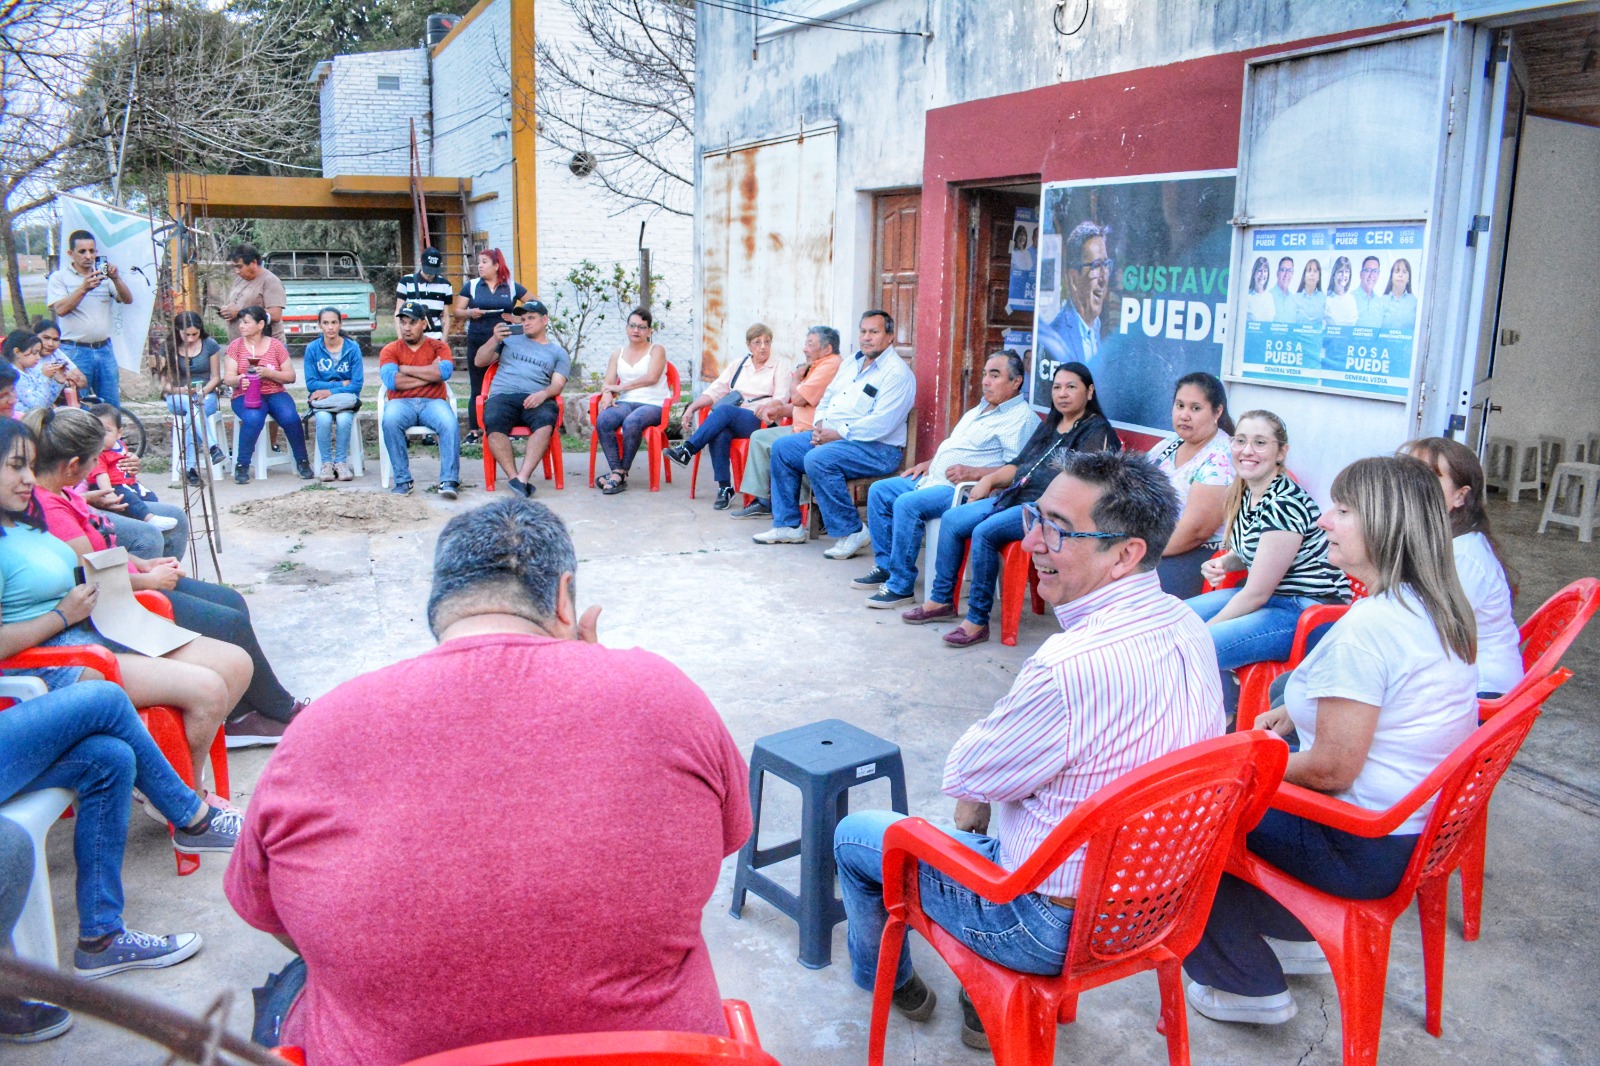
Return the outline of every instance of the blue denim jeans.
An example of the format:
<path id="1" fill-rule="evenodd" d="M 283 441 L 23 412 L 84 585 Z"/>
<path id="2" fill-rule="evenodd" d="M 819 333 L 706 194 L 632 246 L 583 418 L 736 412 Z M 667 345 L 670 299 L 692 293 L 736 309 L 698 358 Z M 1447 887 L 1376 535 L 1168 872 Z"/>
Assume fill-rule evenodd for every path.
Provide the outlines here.
<path id="1" fill-rule="evenodd" d="M 1256 611 L 1208 627 L 1215 645 L 1221 677 L 1225 711 L 1230 715 L 1237 711 L 1238 688 L 1229 674 L 1232 670 L 1256 662 L 1286 660 L 1292 647 L 1294 634 L 1301 612 L 1324 601 L 1304 596 L 1281 596 L 1273 595 Z M 1207 623 L 1242 590 L 1233 587 L 1203 594 L 1184 601 Z"/>
<path id="2" fill-rule="evenodd" d="M 34 870 L 34 854 L 32 840 L 22 827 L 6 818 L 0 816 L 0 949 L 11 948 L 11 938 L 27 899 Z M 0 997 L 0 1002 L 11 1002 L 5 997 Z"/>
<path id="3" fill-rule="evenodd" d="M 919 866 L 920 905 L 928 917 L 982 957 L 1016 971 L 1044 975 L 1059 974 L 1063 967 L 1073 911 L 1056 905 L 1037 893 L 1026 893 L 1006 905 L 986 900 L 935 869 Z M 849 815 L 835 828 L 834 849 L 843 903 L 847 916 L 847 940 L 854 982 L 863 990 L 873 989 L 887 913 L 883 900 L 883 837 L 889 825 L 905 816 L 891 811 L 874 810 Z M 1000 842 L 992 837 L 957 831 L 949 835 L 989 859 L 998 863 Z M 902 987 L 912 975 L 908 943 L 902 946 L 894 987 Z"/>
<path id="4" fill-rule="evenodd" d="M 219 408 L 218 395 L 214 392 L 205 394 L 202 404 L 204 415 L 196 418 L 200 432 L 208 449 L 218 444 L 212 434 L 209 416 L 216 414 Z M 166 402 L 169 412 L 186 423 L 190 400 L 188 394 L 175 394 L 166 396 Z M 185 466 L 191 468 L 197 467 L 196 438 L 192 433 L 185 437 Z"/>
<path id="5" fill-rule="evenodd" d="M 685 443 L 685 447 L 693 454 L 709 446 L 712 462 L 714 478 L 719 485 L 732 485 L 730 458 L 732 440 L 748 437 L 761 427 L 761 421 L 754 413 L 742 407 L 729 404 L 712 406 L 705 421 Z"/>
<path id="6" fill-rule="evenodd" d="M 114 348 L 109 340 L 99 346 L 91 347 L 64 340 L 60 346 L 60 352 L 70 358 L 74 364 L 87 378 L 87 390 L 103 401 L 120 407 L 120 369 L 115 356 Z"/>
<path id="7" fill-rule="evenodd" d="M 936 573 L 927 598 L 933 602 L 948 604 L 955 603 L 955 581 L 967 542 L 971 541 L 971 556 L 968 570 L 969 592 L 967 620 L 977 626 L 987 625 L 994 604 L 995 584 L 1000 568 L 1000 553 L 1006 545 L 1023 538 L 1021 504 L 994 513 L 992 500 L 985 499 L 949 509 L 942 516 Z"/>
<path id="8" fill-rule="evenodd" d="M 165 532 L 157 530 L 147 522 L 139 521 L 119 512 L 97 510 L 95 514 L 110 520 L 117 545 L 126 548 L 132 556 L 149 559 L 169 556 L 182 561 L 188 548 L 190 531 L 187 516 L 180 505 L 147 501 L 146 506 L 150 513 L 175 519 L 176 525 Z"/>
<path id="9" fill-rule="evenodd" d="M 172 770 L 120 687 L 105 681 L 80 682 L 21 703 L 0 715 L 0 800 L 50 787 L 64 787 L 78 794 L 74 832 L 80 936 L 90 938 L 118 932 L 123 928 L 121 866 L 127 834 L 130 789 L 137 787 L 155 808 L 176 825 L 187 825 L 200 812 L 202 801 Z"/>
<path id="10" fill-rule="evenodd" d="M 888 589 L 897 595 L 910 596 L 914 590 L 927 522 L 942 515 L 951 508 L 954 489 L 949 483 L 916 490 L 916 478 L 898 477 L 875 482 L 868 491 L 867 518 L 876 566 L 889 571 Z"/>
<path id="11" fill-rule="evenodd" d="M 314 413 L 317 444 L 323 462 L 347 463 L 356 412 L 352 410 L 335 412 L 316 409 Z M 334 429 L 337 423 L 336 445 Z"/>
<path id="12" fill-rule="evenodd" d="M 774 527 L 796 527 L 800 526 L 799 488 L 802 475 L 806 477 L 828 533 L 836 538 L 846 536 L 861 530 L 862 522 L 848 490 L 849 478 L 892 475 L 899 467 L 904 448 L 879 442 L 835 441 L 813 448 L 810 433 L 794 433 L 775 442 L 771 456 L 771 500 Z"/>
<path id="13" fill-rule="evenodd" d="M 232 409 L 240 422 L 239 449 L 235 460 L 246 467 L 252 462 L 256 443 L 269 415 L 281 428 L 297 463 L 309 461 L 299 412 L 293 399 L 284 391 L 262 396 L 263 406 L 256 408 L 246 406 L 241 396 L 235 396 L 231 402 Z"/>
<path id="14" fill-rule="evenodd" d="M 388 399 L 385 405 L 381 430 L 392 468 L 396 485 L 412 482 L 405 430 L 418 426 L 425 426 L 437 436 L 439 442 L 441 482 L 459 483 L 459 422 L 453 402 L 441 399 L 415 398 Z"/>

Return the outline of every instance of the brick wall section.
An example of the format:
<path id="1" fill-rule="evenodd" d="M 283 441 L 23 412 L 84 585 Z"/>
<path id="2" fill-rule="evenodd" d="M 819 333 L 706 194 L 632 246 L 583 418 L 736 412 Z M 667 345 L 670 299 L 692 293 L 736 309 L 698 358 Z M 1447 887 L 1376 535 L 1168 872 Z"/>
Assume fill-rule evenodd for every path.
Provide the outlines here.
<path id="1" fill-rule="evenodd" d="M 645 242 L 651 248 L 653 272 L 664 277 L 656 292 L 657 341 L 663 344 L 687 383 L 698 332 L 692 320 L 692 219 L 651 208 L 624 208 L 606 192 L 596 178 L 576 178 L 567 167 L 572 154 L 556 148 L 541 136 L 537 152 L 540 277 L 547 292 L 584 258 L 604 267 L 619 261 L 630 269 L 636 267 L 640 222 L 647 222 Z M 584 41 L 565 0 L 535 0 L 540 40 L 572 53 Z M 587 343 L 581 358 L 587 371 L 602 372 L 608 355 L 624 341 L 624 322 L 610 315 Z M 672 298 L 671 310 L 661 307 L 662 297 Z M 688 150 L 682 165 L 686 172 L 691 165 Z"/>
<path id="2" fill-rule="evenodd" d="M 496 194 L 494 198 L 470 206 L 469 232 L 487 232 L 489 246 L 500 248 L 516 276 L 513 212 L 513 170 L 509 135 L 510 97 L 510 5 L 508 0 L 498 0 L 469 23 L 433 61 L 435 104 L 434 175 L 471 179 L 473 198 Z M 451 263 L 448 272 L 458 285 L 463 271 L 461 264 Z"/>
<path id="3" fill-rule="evenodd" d="M 426 50 L 414 49 L 337 56 L 320 87 L 321 137 L 324 178 L 344 174 L 408 175 L 410 164 L 408 119 L 416 119 L 423 172 L 430 172 L 429 73 Z M 378 76 L 398 76 L 399 90 L 380 90 Z"/>

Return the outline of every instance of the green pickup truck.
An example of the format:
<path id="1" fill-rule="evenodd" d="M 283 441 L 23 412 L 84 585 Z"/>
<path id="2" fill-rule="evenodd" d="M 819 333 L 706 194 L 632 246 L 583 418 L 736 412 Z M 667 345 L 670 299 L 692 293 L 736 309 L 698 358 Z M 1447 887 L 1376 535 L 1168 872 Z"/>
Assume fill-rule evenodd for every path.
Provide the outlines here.
<path id="1" fill-rule="evenodd" d="M 284 282 L 287 301 L 283 318 L 287 341 L 307 343 L 319 334 L 317 314 L 324 307 L 337 307 L 344 315 L 343 332 L 366 350 L 370 345 L 376 320 L 377 300 L 375 289 L 366 279 L 360 260 L 351 252 L 318 250 L 288 250 L 268 253 L 265 265 Z"/>

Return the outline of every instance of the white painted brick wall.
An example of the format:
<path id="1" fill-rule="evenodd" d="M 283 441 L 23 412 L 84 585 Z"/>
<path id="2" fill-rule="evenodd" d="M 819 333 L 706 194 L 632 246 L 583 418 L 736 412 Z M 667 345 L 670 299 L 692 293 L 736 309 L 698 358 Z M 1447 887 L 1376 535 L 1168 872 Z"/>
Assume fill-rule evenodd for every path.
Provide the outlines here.
<path id="1" fill-rule="evenodd" d="M 324 178 L 344 174 L 406 175 L 410 169 L 409 119 L 416 121 L 422 168 L 426 174 L 431 166 L 430 149 L 428 63 L 426 50 L 418 49 L 335 56 L 331 73 L 324 79 L 320 91 L 322 160 Z M 378 89 L 378 75 L 400 77 L 399 91 Z"/>
<path id="2" fill-rule="evenodd" d="M 698 345 L 698 332 L 692 320 L 692 219 L 648 208 L 624 207 L 607 193 L 596 178 L 577 179 L 567 167 L 571 155 L 539 137 L 537 155 L 537 196 L 539 219 L 539 275 L 546 292 L 584 258 L 606 267 L 617 261 L 635 269 L 641 220 L 647 223 L 645 241 L 652 251 L 652 271 L 664 278 L 656 293 L 657 341 L 666 347 L 669 359 L 678 365 L 686 384 L 690 379 L 687 369 L 697 359 L 691 345 Z M 540 40 L 571 52 L 582 45 L 583 37 L 565 0 L 535 0 Z M 624 322 L 609 317 L 587 346 L 582 358 L 587 369 L 600 372 L 609 353 L 624 341 Z M 660 306 L 666 296 L 673 300 L 670 310 Z M 688 150 L 682 165 L 686 172 L 691 166 Z"/>

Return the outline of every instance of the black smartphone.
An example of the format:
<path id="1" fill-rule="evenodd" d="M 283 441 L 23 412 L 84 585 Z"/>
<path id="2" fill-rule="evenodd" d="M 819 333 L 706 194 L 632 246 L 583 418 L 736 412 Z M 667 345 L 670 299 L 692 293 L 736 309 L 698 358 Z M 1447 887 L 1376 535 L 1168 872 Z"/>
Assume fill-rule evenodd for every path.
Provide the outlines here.
<path id="1" fill-rule="evenodd" d="M 82 564 L 74 567 L 73 572 L 75 585 L 81 585 L 86 584 L 86 573 Z"/>
<path id="2" fill-rule="evenodd" d="M 868 397 L 875 398 L 878 394 L 879 391 L 876 386 L 869 384 L 863 387 L 863 391 Z"/>
<path id="3" fill-rule="evenodd" d="M 104 274 L 109 266 L 109 261 L 107 257 L 103 256 L 97 256 L 94 261 L 94 270 L 95 272 Z"/>

